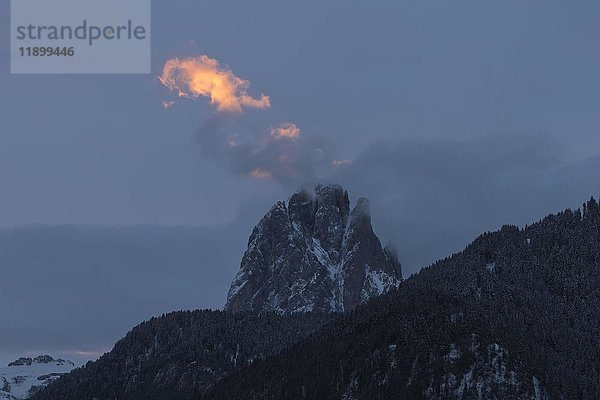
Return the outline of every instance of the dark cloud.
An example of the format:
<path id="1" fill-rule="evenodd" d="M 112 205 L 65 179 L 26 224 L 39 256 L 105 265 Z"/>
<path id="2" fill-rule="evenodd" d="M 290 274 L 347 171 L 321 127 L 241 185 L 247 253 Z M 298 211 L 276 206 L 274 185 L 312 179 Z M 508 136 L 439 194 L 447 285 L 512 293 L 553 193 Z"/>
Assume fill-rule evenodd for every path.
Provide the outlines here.
<path id="1" fill-rule="evenodd" d="M 331 178 L 344 184 L 354 196 L 368 196 L 372 201 L 374 224 L 381 236 L 394 242 L 399 247 L 400 257 L 409 273 L 463 248 L 467 243 L 483 232 L 497 229 L 504 224 L 524 224 L 534 222 L 548 213 L 576 207 L 592 195 L 600 193 L 600 183 L 596 178 L 600 163 L 600 157 L 573 159 L 559 143 L 540 136 L 490 136 L 468 140 L 409 141 L 383 142 L 372 145 L 355 159 L 354 163 Z"/>
<path id="2" fill-rule="evenodd" d="M 204 157 L 214 161 L 236 176 L 253 179 L 273 180 L 289 190 L 293 190 L 297 187 L 315 182 L 320 178 L 331 171 L 334 152 L 333 142 L 324 135 L 312 135 L 306 132 L 298 133 L 297 137 L 289 137 L 272 134 L 282 127 L 289 127 L 290 123 L 285 123 L 277 127 L 256 128 L 247 123 L 242 119 L 229 116 L 214 115 L 205 122 L 197 131 L 196 140 Z"/>

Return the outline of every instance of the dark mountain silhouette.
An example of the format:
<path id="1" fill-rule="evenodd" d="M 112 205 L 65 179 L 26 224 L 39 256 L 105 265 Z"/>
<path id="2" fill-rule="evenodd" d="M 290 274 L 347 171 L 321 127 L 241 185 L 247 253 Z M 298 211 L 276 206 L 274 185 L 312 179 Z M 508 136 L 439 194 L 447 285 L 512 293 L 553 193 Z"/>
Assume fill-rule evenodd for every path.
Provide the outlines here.
<path id="1" fill-rule="evenodd" d="M 424 269 L 404 282 L 399 288 L 326 325 L 315 334 L 293 346 L 281 355 L 256 363 L 225 378 L 204 398 L 215 399 L 561 399 L 600 399 L 600 212 L 598 204 L 593 198 L 579 211 L 567 210 L 523 229 L 505 225 L 499 232 L 483 234 L 463 251 Z"/>
<path id="2" fill-rule="evenodd" d="M 368 300 L 398 286 L 402 279 L 401 268 L 393 249 L 382 247 L 372 228 L 368 200 L 361 198 L 351 211 L 347 192 L 338 185 L 318 185 L 313 192 L 302 190 L 294 194 L 288 201 L 275 204 L 253 230 L 238 273 L 230 289 L 226 306 L 227 310 L 273 311 L 279 313 L 318 311 L 323 312 L 347 311 Z"/>

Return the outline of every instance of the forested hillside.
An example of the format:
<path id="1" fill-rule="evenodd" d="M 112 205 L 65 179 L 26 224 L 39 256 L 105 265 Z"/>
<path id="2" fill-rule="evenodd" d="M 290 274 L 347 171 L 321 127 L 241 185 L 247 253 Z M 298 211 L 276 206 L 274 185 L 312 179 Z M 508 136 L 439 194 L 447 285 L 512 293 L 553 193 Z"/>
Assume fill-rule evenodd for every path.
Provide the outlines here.
<path id="1" fill-rule="evenodd" d="M 95 362 L 91 362 L 54 382 L 33 398 L 62 400 L 109 399 L 146 400 L 189 399 L 203 392 L 213 384 L 235 369 L 280 351 L 299 339 L 315 330 L 326 320 L 325 316 L 310 314 L 300 314 L 289 316 L 278 316 L 271 313 L 253 314 L 244 313 L 234 314 L 227 312 L 205 310 L 174 312 L 145 322 L 136 327 L 114 346 L 113 350 Z"/>
<path id="2" fill-rule="evenodd" d="M 225 378 L 204 398 L 217 399 L 559 399 L 600 399 L 600 209 L 594 198 L 579 211 L 567 210 L 523 229 L 507 225 L 499 231 L 482 235 L 464 250 L 425 269 L 405 281 L 398 290 L 369 302 L 278 356 L 256 363 Z"/>

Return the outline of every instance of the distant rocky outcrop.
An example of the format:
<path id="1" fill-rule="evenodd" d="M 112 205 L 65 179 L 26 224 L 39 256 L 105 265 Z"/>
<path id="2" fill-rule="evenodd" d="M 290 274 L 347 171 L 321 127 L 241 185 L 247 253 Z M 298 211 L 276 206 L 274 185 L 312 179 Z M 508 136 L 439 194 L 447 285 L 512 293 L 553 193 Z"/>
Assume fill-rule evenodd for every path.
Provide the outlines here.
<path id="1" fill-rule="evenodd" d="M 0 400 L 16 400 L 25 399 L 30 397 L 52 382 L 71 371 L 76 366 L 71 361 L 60 359 L 55 359 L 48 355 L 41 355 L 34 358 L 28 357 L 22 357 L 14 361 L 9 363 L 7 368 L 0 368 Z"/>
<path id="2" fill-rule="evenodd" d="M 28 357 L 21 357 L 14 361 L 8 364 L 9 367 L 14 366 L 22 366 L 36 364 L 46 364 L 53 363 L 62 365 L 65 364 L 69 364 L 74 365 L 71 361 L 60 359 L 55 359 L 48 355 L 41 355 L 34 358 Z"/>
<path id="3" fill-rule="evenodd" d="M 382 294 L 398 286 L 402 279 L 401 267 L 394 250 L 388 247 L 383 249 L 372 228 L 368 199 L 360 198 L 352 211 L 347 193 L 340 185 L 318 185 L 314 191 L 300 190 L 286 202 L 277 202 L 255 227 L 249 239 L 248 248 L 243 257 L 240 270 L 230 288 L 225 309 L 237 312 L 244 310 L 284 313 L 318 311 L 323 312 L 338 312 L 350 310 L 371 298 Z"/>

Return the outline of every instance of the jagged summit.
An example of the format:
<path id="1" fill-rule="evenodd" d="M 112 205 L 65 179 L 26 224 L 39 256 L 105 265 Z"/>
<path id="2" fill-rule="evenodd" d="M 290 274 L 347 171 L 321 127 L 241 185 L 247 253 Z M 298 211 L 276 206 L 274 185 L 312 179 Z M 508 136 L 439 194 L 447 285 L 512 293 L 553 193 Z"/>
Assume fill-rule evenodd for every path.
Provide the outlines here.
<path id="1" fill-rule="evenodd" d="M 313 191 L 302 189 L 291 196 L 287 202 L 278 202 L 270 209 L 253 230 L 238 273 L 230 288 L 225 309 L 233 311 L 249 310 L 258 311 L 264 310 L 282 313 L 317 311 L 325 312 L 350 310 L 370 298 L 381 294 L 398 285 L 402 279 L 401 268 L 394 251 L 383 249 L 372 228 L 368 199 L 360 198 L 351 211 L 348 193 L 341 186 L 335 185 L 317 185 Z"/>

